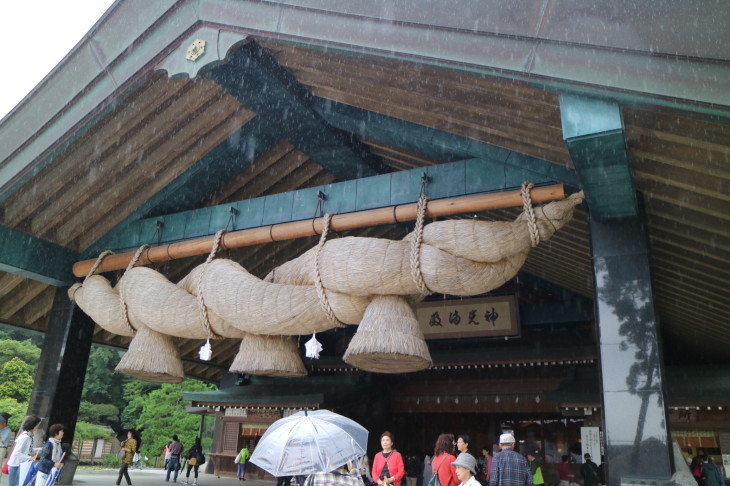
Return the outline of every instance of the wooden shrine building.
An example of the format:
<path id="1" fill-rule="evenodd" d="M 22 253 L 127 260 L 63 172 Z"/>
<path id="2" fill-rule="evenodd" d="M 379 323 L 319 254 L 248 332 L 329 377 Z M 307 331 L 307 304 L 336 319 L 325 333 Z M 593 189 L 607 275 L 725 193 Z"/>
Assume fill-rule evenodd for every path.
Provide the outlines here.
<path id="1" fill-rule="evenodd" d="M 216 394 L 189 394 L 195 412 L 218 417 L 215 457 L 228 458 L 243 443 L 254 444 L 269 422 L 300 408 L 333 408 L 367 425 L 373 437 L 392 429 L 409 453 L 428 452 L 438 432 L 470 432 L 478 446 L 492 443 L 504 427 L 552 457 L 581 451 L 581 428 L 598 428 L 612 486 L 643 481 L 668 482 L 683 466 L 674 460 L 673 438 L 687 456 L 704 447 L 720 460 L 730 427 L 730 105 L 730 10 L 697 0 L 610 2 L 567 0 L 490 1 L 195 0 L 118 0 L 58 66 L 0 123 L 0 322 L 46 333 L 29 412 L 49 417 L 76 417 L 91 343 L 127 349 L 132 337 L 105 331 L 68 299 L 68 287 L 82 280 L 101 251 L 114 250 L 98 271 L 116 282 L 137 247 L 151 245 L 140 261 L 176 283 L 207 258 L 215 233 L 224 228 L 221 254 L 260 279 L 317 245 L 322 229 L 311 218 L 379 210 L 394 216 L 395 223 L 333 228 L 329 239 L 351 236 L 400 240 L 414 229 L 413 219 L 398 219 L 398 206 L 415 205 L 424 192 L 434 202 L 519 191 L 523 181 L 585 197 L 572 219 L 550 239 L 533 248 L 516 276 L 492 291 L 465 298 L 437 292 L 416 307 L 433 365 L 412 374 L 364 372 L 341 359 L 358 326 L 317 333 L 324 347 L 319 360 L 304 359 L 307 377 L 283 379 L 228 373 L 242 339 L 213 339 L 211 361 L 202 360 L 198 352 L 206 339 L 176 337 L 185 375 L 223 384 Z M 427 220 L 513 221 L 522 211 L 520 202 L 494 209 L 452 213 Z M 283 239 L 276 228 L 299 221 L 313 229 L 312 236 Z M 258 235 L 246 247 L 225 246 L 243 229 Z"/>

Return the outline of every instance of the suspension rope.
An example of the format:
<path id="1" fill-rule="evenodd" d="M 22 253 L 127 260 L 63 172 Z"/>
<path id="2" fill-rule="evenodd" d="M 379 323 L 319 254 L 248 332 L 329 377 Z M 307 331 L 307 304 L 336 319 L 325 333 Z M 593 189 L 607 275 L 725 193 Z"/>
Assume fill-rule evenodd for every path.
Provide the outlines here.
<path id="1" fill-rule="evenodd" d="M 533 248 L 539 245 L 540 241 L 540 236 L 533 207 L 530 193 L 534 185 L 533 183 L 526 181 L 522 183 L 521 194 L 523 201 L 523 209 L 527 218 L 527 222 L 531 240 L 531 245 Z"/>
<path id="2" fill-rule="evenodd" d="M 426 195 L 421 195 L 418 202 L 416 223 L 414 232 L 414 236 L 411 241 L 410 262 L 412 277 L 420 293 L 425 296 L 429 295 L 433 293 L 426 284 L 421 269 L 421 249 L 423 238 L 423 234 L 425 215 L 427 204 L 429 199 Z"/>
<path id="3" fill-rule="evenodd" d="M 119 293 L 120 305 L 123 321 L 129 331 L 134 335 L 136 335 L 136 330 L 131 324 L 129 317 L 128 311 L 128 307 L 122 291 L 122 287 L 119 285 Z M 150 244 L 144 244 L 138 248 L 129 264 L 128 265 L 125 270 L 125 274 L 135 266 L 144 251 L 150 248 Z"/>
<path id="4" fill-rule="evenodd" d="M 324 214 L 324 226 L 315 253 L 315 272 L 314 279 L 315 286 L 320 302 L 322 308 L 329 319 L 336 327 L 345 327 L 345 324 L 338 319 L 334 313 L 330 305 L 322 283 L 320 268 L 320 253 L 326 242 L 332 216 L 330 213 Z"/>
<path id="5" fill-rule="evenodd" d="M 221 229 L 216 233 L 211 251 L 208 257 L 202 267 L 199 275 L 197 289 L 197 297 L 202 324 L 208 336 L 208 339 L 221 339 L 221 337 L 214 332 L 211 327 L 208 313 L 204 298 L 203 285 L 202 285 L 206 269 L 208 265 L 214 258 L 219 248 L 220 242 L 224 233 L 226 232 L 226 229 Z"/>

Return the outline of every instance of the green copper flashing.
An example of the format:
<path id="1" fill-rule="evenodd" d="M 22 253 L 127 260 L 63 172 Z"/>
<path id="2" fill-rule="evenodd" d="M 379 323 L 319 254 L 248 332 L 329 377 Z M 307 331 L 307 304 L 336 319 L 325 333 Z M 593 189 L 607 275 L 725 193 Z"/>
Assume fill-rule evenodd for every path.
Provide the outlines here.
<path id="1" fill-rule="evenodd" d="M 205 236 L 214 235 L 219 229 L 239 230 L 308 219 L 326 213 L 337 214 L 417 202 L 421 194 L 422 180 L 424 174 L 429 178 L 425 193 L 433 199 L 518 189 L 524 180 L 529 180 L 537 185 L 551 184 L 559 181 L 554 178 L 527 171 L 512 171 L 497 161 L 473 158 L 465 160 L 326 185 L 193 210 L 163 215 L 130 222 L 119 226 L 104 238 L 104 249 L 111 249 L 117 252 L 135 248 L 144 243 L 163 244 Z M 95 255 L 101 246 L 97 243 L 94 250 L 85 252 L 86 258 Z M 321 208 L 318 207 L 320 195 L 324 197 Z"/>
<path id="2" fill-rule="evenodd" d="M 563 134 L 575 168 L 581 180 L 589 209 L 594 217 L 600 220 L 636 216 L 638 209 L 627 147 L 619 107 L 615 104 L 593 99 L 571 95 L 560 95 L 560 103 Z"/>
<path id="3" fill-rule="evenodd" d="M 0 271 L 8 272 L 55 286 L 64 286 L 71 285 L 75 280 L 71 271 L 72 266 L 78 259 L 79 253 L 45 240 L 40 239 L 4 226 L 0 226 Z"/>

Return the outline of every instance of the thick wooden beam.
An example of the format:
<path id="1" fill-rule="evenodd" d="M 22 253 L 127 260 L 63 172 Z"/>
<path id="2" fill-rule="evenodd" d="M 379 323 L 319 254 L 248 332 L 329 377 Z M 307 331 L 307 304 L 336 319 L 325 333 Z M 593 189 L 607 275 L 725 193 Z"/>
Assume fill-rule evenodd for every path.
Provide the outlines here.
<path id="1" fill-rule="evenodd" d="M 326 99 L 315 97 L 313 101 L 314 109 L 331 125 L 354 134 L 363 139 L 379 141 L 440 162 L 447 162 L 474 158 L 491 162 L 499 166 L 499 174 L 504 173 L 508 176 L 516 176 L 531 180 L 542 177 L 577 187 L 580 183 L 573 169 L 507 149 L 441 130 Z"/>
<path id="2" fill-rule="evenodd" d="M 358 140 L 326 123 L 313 109 L 309 92 L 260 45 L 252 41 L 234 50 L 226 62 L 215 67 L 205 74 L 217 82 L 221 87 L 282 132 L 287 134 L 288 141 L 321 165 L 339 180 L 346 180 L 387 172 L 387 167 L 369 152 Z"/>
<path id="3" fill-rule="evenodd" d="M 232 232 L 224 234 L 220 241 L 220 249 L 235 248 L 321 234 L 324 224 L 323 217 L 278 224 Z M 519 190 L 499 193 L 474 195 L 448 199 L 434 200 L 429 203 L 426 213 L 428 218 L 518 206 L 524 204 Z M 332 217 L 330 228 L 334 231 L 340 231 L 370 226 L 415 220 L 417 215 L 417 203 L 399 205 L 344 214 L 337 214 Z M 210 236 L 151 248 L 143 252 L 137 265 L 166 261 L 209 253 L 213 247 L 214 237 Z M 565 196 L 563 184 L 534 188 L 531 193 L 533 203 L 540 203 L 563 199 Z M 126 268 L 135 252 L 128 252 L 121 254 L 107 256 L 98 269 L 99 273 Z M 74 274 L 79 277 L 86 275 L 97 259 L 91 259 L 74 264 L 73 269 Z"/>

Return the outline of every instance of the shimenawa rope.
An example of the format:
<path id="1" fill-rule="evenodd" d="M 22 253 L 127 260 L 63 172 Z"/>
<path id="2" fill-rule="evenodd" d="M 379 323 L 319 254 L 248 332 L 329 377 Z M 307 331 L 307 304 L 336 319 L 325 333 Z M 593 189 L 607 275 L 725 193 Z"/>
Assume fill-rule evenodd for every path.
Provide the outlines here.
<path id="1" fill-rule="evenodd" d="M 345 327 L 345 324 L 338 319 L 331 307 L 323 287 L 320 271 L 320 253 L 325 244 L 331 221 L 332 215 L 328 213 L 324 215 L 324 226 L 315 253 L 314 262 L 315 266 L 314 283 L 322 308 L 330 321 L 338 327 Z"/>
<path id="2" fill-rule="evenodd" d="M 126 326 L 130 332 L 136 335 L 136 331 L 131 324 L 128 313 L 128 308 L 120 285 L 119 290 L 119 295 L 120 305 L 123 321 Z M 144 244 L 138 249 L 125 270 L 125 274 L 136 264 L 144 251 L 151 247 L 149 244 Z"/>
<path id="3" fill-rule="evenodd" d="M 208 339 L 221 339 L 221 337 L 212 331 L 206 305 L 205 304 L 202 281 L 203 282 L 205 271 L 208 265 L 213 259 L 217 253 L 222 236 L 226 231 L 225 229 L 221 229 L 216 233 L 211 251 L 205 263 L 202 265 L 198 280 L 198 285 L 197 298 L 203 326 L 208 336 Z"/>
<path id="4" fill-rule="evenodd" d="M 523 200 L 523 206 L 526 217 L 531 240 L 531 245 L 534 249 L 540 242 L 540 236 L 536 222 L 536 218 L 532 204 L 530 192 L 534 185 L 533 183 L 526 181 L 522 183 L 521 193 Z"/>
<path id="5" fill-rule="evenodd" d="M 428 287 L 425 282 L 421 270 L 421 249 L 423 238 L 423 231 L 426 208 L 429 198 L 423 194 L 419 199 L 417 209 L 417 218 L 414 233 L 414 237 L 411 242 L 410 260 L 411 274 L 416 285 L 420 293 L 425 296 L 429 295 L 433 293 Z"/>

